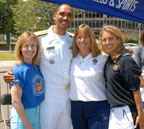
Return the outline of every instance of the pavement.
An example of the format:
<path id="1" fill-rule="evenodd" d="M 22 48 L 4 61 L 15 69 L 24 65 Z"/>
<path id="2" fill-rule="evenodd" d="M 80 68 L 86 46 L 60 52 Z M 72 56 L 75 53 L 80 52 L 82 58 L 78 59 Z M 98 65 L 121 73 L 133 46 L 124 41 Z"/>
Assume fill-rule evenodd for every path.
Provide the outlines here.
<path id="1" fill-rule="evenodd" d="M 8 89 L 8 87 L 6 83 L 4 82 L 3 78 L 3 74 L 10 69 L 10 67 L 14 65 L 15 63 L 15 61 L 13 60 L 9 60 L 11 61 L 0 61 L 0 96 L 5 93 L 10 92 Z M 4 106 L 4 112 L 6 119 L 9 119 L 10 115 L 11 106 Z M 4 122 L 1 122 L 3 120 L 2 116 L 1 107 L 0 108 L 0 129 L 5 129 L 4 124 Z"/>
<path id="2" fill-rule="evenodd" d="M 8 61 L 0 61 L 0 68 L 10 67 L 15 64 L 15 60 L 12 60 Z"/>

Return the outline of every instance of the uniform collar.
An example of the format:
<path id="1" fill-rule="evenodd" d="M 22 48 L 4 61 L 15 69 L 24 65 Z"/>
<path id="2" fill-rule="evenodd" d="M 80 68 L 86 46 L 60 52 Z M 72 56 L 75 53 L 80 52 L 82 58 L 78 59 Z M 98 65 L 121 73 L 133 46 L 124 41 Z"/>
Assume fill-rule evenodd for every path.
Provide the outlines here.
<path id="1" fill-rule="evenodd" d="M 49 29 L 49 33 L 52 34 L 57 37 L 61 37 L 61 38 L 69 36 L 67 31 L 65 34 L 66 35 L 59 35 L 55 33 L 54 33 L 52 28 L 54 27 L 52 25 Z"/>
<path id="2" fill-rule="evenodd" d="M 89 53 L 84 59 L 79 53 L 77 57 L 81 60 L 86 60 L 90 58 L 92 58 L 92 53 Z"/>

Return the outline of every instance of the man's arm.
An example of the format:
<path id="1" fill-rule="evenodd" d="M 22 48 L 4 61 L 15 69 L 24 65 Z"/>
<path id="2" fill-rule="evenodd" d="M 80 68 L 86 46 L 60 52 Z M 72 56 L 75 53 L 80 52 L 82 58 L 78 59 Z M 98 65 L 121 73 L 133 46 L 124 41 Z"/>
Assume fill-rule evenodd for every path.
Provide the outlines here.
<path id="1" fill-rule="evenodd" d="M 9 70 L 9 71 L 4 74 L 3 77 L 3 78 L 5 82 L 10 84 L 13 83 L 14 79 L 15 81 L 15 78 L 13 74 L 12 70 L 15 65 L 13 65 Z"/>

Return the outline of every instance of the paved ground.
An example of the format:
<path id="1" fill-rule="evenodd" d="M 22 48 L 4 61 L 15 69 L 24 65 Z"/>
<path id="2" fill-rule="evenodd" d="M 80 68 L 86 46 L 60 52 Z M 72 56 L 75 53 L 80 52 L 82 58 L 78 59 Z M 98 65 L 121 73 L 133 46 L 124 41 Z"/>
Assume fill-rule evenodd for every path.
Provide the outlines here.
<path id="1" fill-rule="evenodd" d="M 0 96 L 5 93 L 10 92 L 7 85 L 3 80 L 3 74 L 7 71 L 8 71 L 11 66 L 16 62 L 14 61 L 0 61 Z M 10 107 L 6 106 L 4 106 L 4 110 L 6 118 L 7 120 L 9 117 L 10 111 Z M 5 129 L 4 124 L 5 123 L 1 122 L 0 123 L 0 129 Z M 1 107 L 0 109 L 0 121 L 2 120 Z"/>
<path id="2" fill-rule="evenodd" d="M 0 68 L 12 67 L 11 66 L 16 62 L 14 61 L 0 61 Z"/>

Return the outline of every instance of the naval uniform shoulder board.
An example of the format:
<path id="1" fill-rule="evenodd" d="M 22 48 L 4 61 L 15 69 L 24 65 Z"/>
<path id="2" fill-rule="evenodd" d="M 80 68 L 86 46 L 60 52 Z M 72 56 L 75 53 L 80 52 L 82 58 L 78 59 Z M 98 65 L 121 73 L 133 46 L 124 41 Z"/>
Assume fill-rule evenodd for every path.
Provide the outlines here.
<path id="1" fill-rule="evenodd" d="M 74 34 L 70 32 L 68 32 L 69 35 L 72 39 L 74 36 Z"/>
<path id="2" fill-rule="evenodd" d="M 48 30 L 41 30 L 43 31 L 34 32 L 34 33 L 36 36 L 40 36 L 48 34 Z"/>

